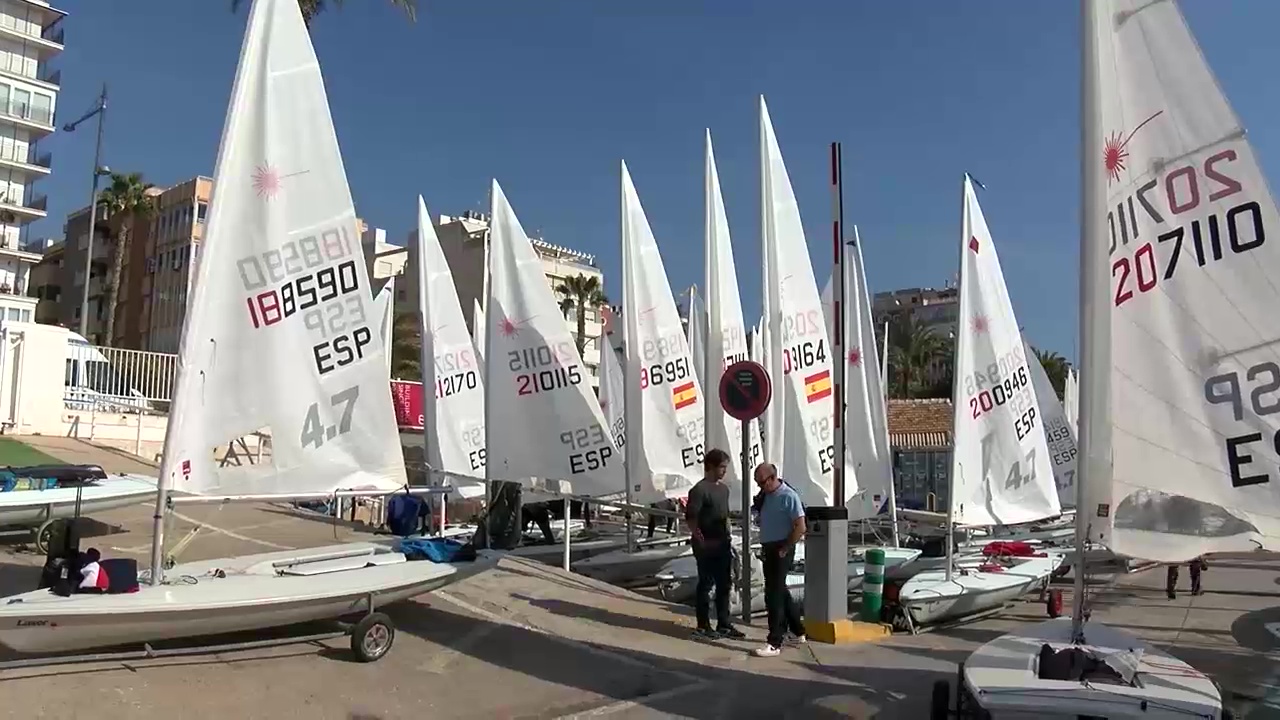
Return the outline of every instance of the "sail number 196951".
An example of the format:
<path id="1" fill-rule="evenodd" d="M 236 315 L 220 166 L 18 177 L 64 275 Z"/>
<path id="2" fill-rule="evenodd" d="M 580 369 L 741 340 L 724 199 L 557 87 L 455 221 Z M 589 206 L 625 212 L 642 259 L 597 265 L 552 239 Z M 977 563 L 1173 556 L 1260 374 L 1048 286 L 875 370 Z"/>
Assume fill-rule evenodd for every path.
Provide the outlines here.
<path id="1" fill-rule="evenodd" d="M 1271 361 L 1264 361 L 1243 371 L 1244 383 L 1239 372 L 1230 372 L 1210 377 L 1205 381 L 1204 390 L 1206 400 L 1211 404 L 1225 404 L 1230 406 L 1236 422 L 1244 422 L 1246 411 L 1245 383 L 1249 384 L 1247 401 L 1249 410 L 1257 417 L 1280 413 L 1280 365 Z M 1224 443 L 1227 463 L 1233 487 L 1242 487 L 1271 482 L 1270 471 L 1258 474 L 1244 474 L 1253 471 L 1254 457 L 1249 450 L 1257 450 L 1254 444 L 1265 441 L 1263 433 L 1252 429 L 1255 425 L 1248 423 L 1249 431 L 1225 438 Z M 1275 453 L 1280 454 L 1280 431 L 1276 431 L 1269 440 Z"/>

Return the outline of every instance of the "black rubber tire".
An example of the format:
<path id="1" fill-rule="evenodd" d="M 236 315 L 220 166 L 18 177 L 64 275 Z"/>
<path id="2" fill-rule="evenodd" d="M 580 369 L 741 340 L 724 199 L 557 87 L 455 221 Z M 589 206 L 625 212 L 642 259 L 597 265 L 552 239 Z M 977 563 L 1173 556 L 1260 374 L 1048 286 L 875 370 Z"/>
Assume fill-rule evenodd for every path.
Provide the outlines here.
<path id="1" fill-rule="evenodd" d="M 34 536 L 34 542 L 36 551 L 42 555 L 47 555 L 50 544 L 52 542 L 60 524 L 63 526 L 62 533 L 64 534 L 69 525 L 70 520 L 63 518 L 55 518 L 57 519 L 47 520 L 39 527 Z"/>
<path id="2" fill-rule="evenodd" d="M 389 652 L 394 642 L 395 628 L 389 617 L 383 613 L 375 612 L 364 616 L 351 630 L 351 648 L 358 661 L 365 663 L 376 662 Z"/>
<path id="3" fill-rule="evenodd" d="M 951 716 L 951 709 L 950 684 L 944 680 L 936 680 L 933 686 L 930 716 L 930 720 L 948 720 Z"/>

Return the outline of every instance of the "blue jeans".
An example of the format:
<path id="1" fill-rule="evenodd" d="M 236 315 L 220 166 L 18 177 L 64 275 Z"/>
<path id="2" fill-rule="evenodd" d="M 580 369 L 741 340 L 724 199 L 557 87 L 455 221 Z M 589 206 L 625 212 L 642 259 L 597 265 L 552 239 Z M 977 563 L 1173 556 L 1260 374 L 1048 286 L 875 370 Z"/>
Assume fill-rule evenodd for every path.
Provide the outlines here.
<path id="1" fill-rule="evenodd" d="M 731 580 L 732 557 L 729 540 L 725 538 L 694 545 L 694 554 L 697 562 L 698 580 L 696 588 L 695 607 L 698 628 L 710 629 L 710 600 L 711 588 L 714 584 L 718 628 L 726 628 L 731 626 L 729 607 Z"/>

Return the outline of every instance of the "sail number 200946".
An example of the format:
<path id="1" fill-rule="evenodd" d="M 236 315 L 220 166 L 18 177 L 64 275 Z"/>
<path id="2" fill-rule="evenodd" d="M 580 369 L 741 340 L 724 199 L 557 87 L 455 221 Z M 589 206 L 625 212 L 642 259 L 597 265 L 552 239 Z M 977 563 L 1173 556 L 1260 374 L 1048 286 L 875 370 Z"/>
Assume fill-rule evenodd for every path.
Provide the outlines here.
<path id="1" fill-rule="evenodd" d="M 1202 163 L 1185 165 L 1166 173 L 1162 180 L 1152 178 L 1108 211 L 1114 306 L 1119 307 L 1137 295 L 1149 292 L 1193 262 L 1198 268 L 1221 260 L 1228 254 L 1243 254 L 1264 245 L 1266 235 L 1261 207 L 1257 201 L 1239 202 L 1223 212 L 1197 216 L 1187 214 L 1201 209 L 1205 202 L 1216 202 L 1236 195 L 1245 189 L 1229 168 L 1239 158 L 1236 150 L 1228 148 L 1206 158 Z M 1154 239 L 1141 243 L 1143 224 L 1153 224 L 1158 228 L 1169 228 Z M 1131 254 L 1127 251 L 1131 241 L 1138 246 Z M 1175 219 L 1166 226 L 1166 213 Z M 1157 248 L 1164 260 L 1157 260 Z"/>

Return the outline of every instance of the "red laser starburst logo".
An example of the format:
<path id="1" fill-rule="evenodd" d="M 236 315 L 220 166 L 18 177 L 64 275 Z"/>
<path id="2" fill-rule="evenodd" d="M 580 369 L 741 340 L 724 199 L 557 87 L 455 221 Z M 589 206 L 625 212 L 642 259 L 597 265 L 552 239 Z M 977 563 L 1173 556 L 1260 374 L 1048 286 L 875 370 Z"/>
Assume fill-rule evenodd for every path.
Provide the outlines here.
<path id="1" fill-rule="evenodd" d="M 974 333 L 981 334 L 987 332 L 989 325 L 988 318 L 980 314 L 974 316 L 971 322 L 971 326 Z"/>
<path id="2" fill-rule="evenodd" d="M 281 178 L 277 170 L 269 165 L 260 165 L 255 170 L 252 177 L 253 188 L 259 197 L 272 200 L 279 192 L 281 187 Z"/>
<path id="3" fill-rule="evenodd" d="M 860 366 L 862 355 L 859 348 L 852 348 L 848 354 L 848 361 L 850 365 L 856 366 Z"/>
<path id="4" fill-rule="evenodd" d="M 1103 150 L 1105 171 L 1109 178 L 1108 183 L 1118 181 L 1122 172 L 1128 169 L 1128 160 L 1130 155 L 1126 148 L 1128 144 L 1140 129 L 1162 114 L 1163 110 L 1156 112 L 1141 123 L 1126 136 L 1114 132 L 1104 138 L 1104 146 Z"/>
<path id="5" fill-rule="evenodd" d="M 511 318 L 505 317 L 499 321 L 498 326 L 499 332 L 505 337 L 509 338 L 517 336 L 519 334 L 521 326 L 526 324 L 531 318 L 526 319 L 522 321 L 513 321 Z"/>

